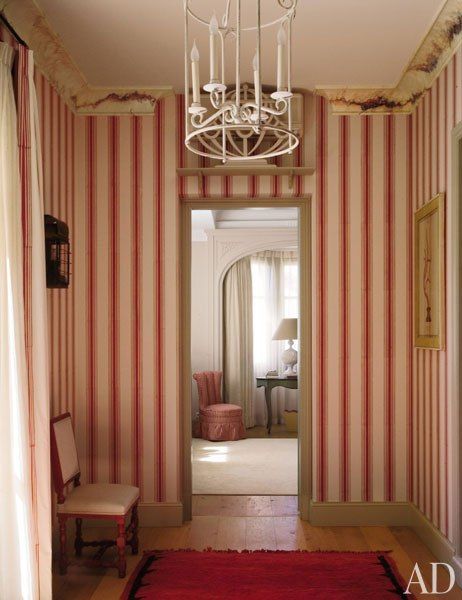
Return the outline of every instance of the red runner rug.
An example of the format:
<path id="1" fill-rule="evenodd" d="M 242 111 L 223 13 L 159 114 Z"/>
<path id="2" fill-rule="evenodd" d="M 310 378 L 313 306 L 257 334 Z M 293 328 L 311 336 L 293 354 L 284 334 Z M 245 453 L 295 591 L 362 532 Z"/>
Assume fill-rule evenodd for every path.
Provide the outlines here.
<path id="1" fill-rule="evenodd" d="M 173 599 L 196 600 L 220 599 L 277 600 L 389 600 L 400 598 L 413 599 L 413 595 L 403 595 L 406 585 L 401 578 L 392 559 L 384 553 L 362 553 L 283 551 L 258 551 L 254 552 L 216 551 L 201 552 L 186 550 L 174 551 L 154 551 L 146 553 L 132 575 L 122 596 L 122 600 L 169 600 Z"/>

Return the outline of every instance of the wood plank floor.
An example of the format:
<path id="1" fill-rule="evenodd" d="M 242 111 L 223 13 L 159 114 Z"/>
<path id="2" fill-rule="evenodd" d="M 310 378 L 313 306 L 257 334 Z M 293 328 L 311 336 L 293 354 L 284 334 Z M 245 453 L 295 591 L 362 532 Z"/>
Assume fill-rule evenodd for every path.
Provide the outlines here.
<path id="1" fill-rule="evenodd" d="M 140 528 L 140 556 L 128 556 L 128 576 L 139 561 L 143 550 L 192 548 L 199 550 L 209 547 L 216 549 L 270 549 L 291 550 L 295 549 L 318 550 L 353 551 L 390 550 L 403 577 L 408 579 L 417 561 L 426 579 L 430 580 L 430 563 L 436 560 L 425 546 L 409 528 L 401 527 L 314 527 L 297 517 L 296 496 L 194 496 L 193 501 L 193 520 L 180 527 Z M 127 580 L 119 580 L 115 570 L 87 569 L 77 563 L 69 567 L 66 577 L 54 574 L 54 600 L 113 600 L 120 597 Z M 108 537 L 108 529 L 83 529 L 87 536 Z M 443 596 L 444 600 L 462 599 L 462 591 L 458 588 Z M 441 585 L 445 585 L 448 577 L 441 577 Z M 421 598 L 433 597 L 428 595 Z"/>

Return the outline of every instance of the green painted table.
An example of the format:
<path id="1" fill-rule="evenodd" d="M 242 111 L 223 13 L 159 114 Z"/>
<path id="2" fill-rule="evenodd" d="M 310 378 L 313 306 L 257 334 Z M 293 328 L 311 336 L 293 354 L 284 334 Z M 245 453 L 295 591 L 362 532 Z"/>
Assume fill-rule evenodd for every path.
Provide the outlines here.
<path id="1" fill-rule="evenodd" d="M 275 377 L 256 377 L 257 387 L 265 387 L 265 398 L 267 409 L 267 430 L 269 435 L 271 432 L 272 420 L 272 416 L 271 393 L 274 388 L 279 387 L 285 387 L 291 389 L 298 389 L 298 378 L 288 378 L 284 376 L 279 376 Z"/>

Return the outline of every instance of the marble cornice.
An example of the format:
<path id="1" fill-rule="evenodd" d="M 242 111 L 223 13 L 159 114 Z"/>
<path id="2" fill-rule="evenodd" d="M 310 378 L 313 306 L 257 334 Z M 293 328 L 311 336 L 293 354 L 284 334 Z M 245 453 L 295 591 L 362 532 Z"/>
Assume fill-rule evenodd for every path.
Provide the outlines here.
<path id="1" fill-rule="evenodd" d="M 411 113 L 425 92 L 429 89 L 455 52 L 462 39 L 462 0 L 447 0 L 434 23 L 415 54 L 405 69 L 396 87 L 371 89 L 346 87 L 342 89 L 316 87 L 316 93 L 323 95 L 329 100 L 334 113 L 340 114 L 363 113 Z"/>
<path id="2" fill-rule="evenodd" d="M 36 64 L 72 110 L 78 114 L 148 114 L 154 112 L 157 99 L 174 94 L 171 86 L 146 88 L 106 88 L 91 86 L 74 62 L 59 38 L 52 30 L 42 12 L 32 0 L 0 0 L 0 9 L 13 27 L 34 52 Z M 365 113 L 410 113 L 424 93 L 433 83 L 456 50 L 462 39 L 462 0 L 447 0 L 443 8 L 412 59 L 405 69 L 395 88 L 334 88 L 318 87 L 315 92 L 327 97 L 335 114 Z"/>

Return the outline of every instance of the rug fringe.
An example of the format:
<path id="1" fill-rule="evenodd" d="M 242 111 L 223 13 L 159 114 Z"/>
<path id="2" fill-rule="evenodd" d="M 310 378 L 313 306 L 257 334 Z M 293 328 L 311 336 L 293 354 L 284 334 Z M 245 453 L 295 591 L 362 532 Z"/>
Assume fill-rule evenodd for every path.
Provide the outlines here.
<path id="1" fill-rule="evenodd" d="M 392 550 L 379 550 L 359 551 L 345 550 L 347 551 L 335 550 L 317 550 L 297 549 L 293 550 L 271 549 L 262 548 L 253 550 L 247 549 L 236 550 L 238 549 L 225 549 L 217 550 L 209 546 L 200 550 L 189 548 L 182 548 L 178 549 L 172 548 L 162 549 L 146 550 L 143 552 L 143 556 L 153 554 L 151 553 L 174 552 L 217 553 L 236 553 L 240 554 L 255 553 L 292 553 L 329 554 L 336 555 L 340 554 L 365 555 L 373 556 L 392 553 Z"/>

